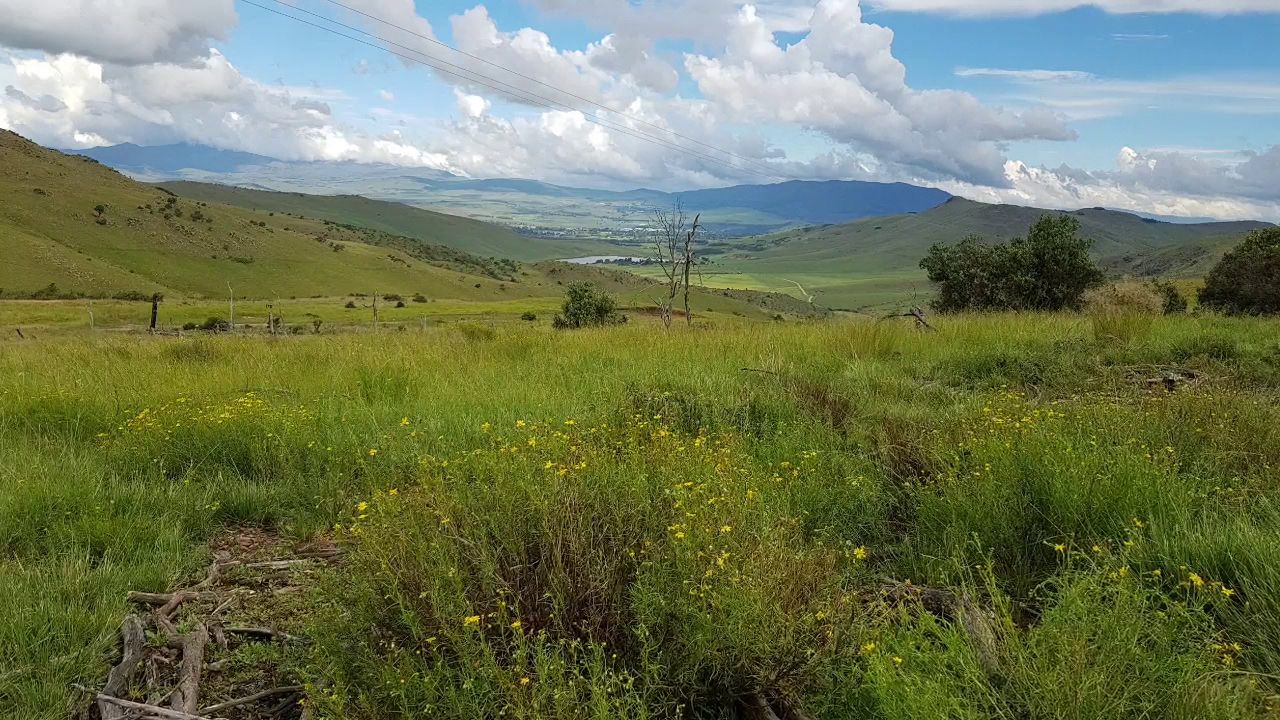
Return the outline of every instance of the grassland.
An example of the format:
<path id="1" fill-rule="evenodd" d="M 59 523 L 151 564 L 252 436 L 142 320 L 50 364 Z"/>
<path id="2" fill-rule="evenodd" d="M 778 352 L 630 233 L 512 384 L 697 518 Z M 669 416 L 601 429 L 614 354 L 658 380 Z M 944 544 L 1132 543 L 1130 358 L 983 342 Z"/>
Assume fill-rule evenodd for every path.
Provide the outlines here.
<path id="1" fill-rule="evenodd" d="M 287 604 L 240 621 L 277 626 L 310 642 L 211 649 L 223 666 L 205 684 L 209 704 L 242 693 L 264 677 L 303 685 L 318 718 L 725 718 L 1186 718 L 1275 718 L 1280 670 L 1280 325 L 1259 319 L 1033 316 L 946 317 L 933 334 L 890 323 L 706 324 L 662 334 L 651 323 L 565 334 L 519 324 L 442 326 L 411 333 L 174 338 L 102 333 L 0 338 L 0 606 L 0 715 L 28 720 L 66 718 L 86 701 L 71 685 L 102 686 L 130 590 L 161 591 L 190 584 L 229 538 L 339 544 L 339 566 L 291 576 Z M 266 705 L 227 710 L 229 718 L 263 718 Z M 176 620 L 188 628 L 208 609 L 184 608 Z M 1181 377 L 1172 394 L 1147 379 Z"/>

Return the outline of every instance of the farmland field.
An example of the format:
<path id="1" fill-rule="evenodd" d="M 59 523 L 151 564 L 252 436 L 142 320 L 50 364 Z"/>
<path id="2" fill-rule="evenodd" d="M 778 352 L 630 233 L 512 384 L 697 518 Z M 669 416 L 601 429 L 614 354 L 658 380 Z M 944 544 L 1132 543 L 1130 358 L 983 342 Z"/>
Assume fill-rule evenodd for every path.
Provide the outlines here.
<path id="1" fill-rule="evenodd" d="M 275 337 L 259 334 L 165 337 L 74 329 L 18 339 L 19 305 L 7 304 L 0 350 L 0 651 L 0 716 L 37 720 L 66 718 L 85 706 L 117 660 L 121 620 L 149 610 L 125 599 L 128 591 L 163 592 L 197 585 L 212 562 L 229 568 L 172 616 L 176 628 L 265 626 L 284 642 L 210 641 L 200 707 L 282 685 L 311 718 L 1223 718 L 1277 717 L 1280 659 L 1280 324 L 1259 320 L 1048 315 L 944 317 L 930 334 L 896 322 L 705 322 L 663 334 L 653 322 L 566 333 L 520 323 Z M 278 698 L 209 715 L 265 719 Z M 276 569 L 249 561 L 298 555 Z M 163 658 L 164 639 L 149 637 L 150 656 Z M 154 662 L 160 687 L 172 669 Z"/>

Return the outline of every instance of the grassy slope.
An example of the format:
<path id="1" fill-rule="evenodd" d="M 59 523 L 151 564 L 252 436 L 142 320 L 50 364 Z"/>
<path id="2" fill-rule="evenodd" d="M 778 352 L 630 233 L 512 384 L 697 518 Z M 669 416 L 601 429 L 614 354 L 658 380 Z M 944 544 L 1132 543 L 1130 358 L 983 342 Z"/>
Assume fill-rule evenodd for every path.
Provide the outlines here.
<path id="1" fill-rule="evenodd" d="M 1048 210 L 1005 205 L 990 205 L 957 198 L 925 213 L 870 219 L 842 225 L 813 227 L 743 241 L 714 262 L 711 272 L 723 272 L 728 283 L 738 274 L 761 289 L 785 290 L 789 280 L 800 282 L 831 306 L 863 305 L 909 296 L 913 289 L 925 293 L 929 288 L 918 263 L 934 243 L 954 242 L 970 234 L 1003 241 L 1020 235 Z M 1081 222 L 1082 234 L 1095 240 L 1094 255 L 1111 272 L 1180 277 L 1199 276 L 1246 232 L 1266 224 L 1246 222 L 1181 225 L 1151 221 L 1121 212 L 1089 209 L 1074 212 Z"/>
<path id="2" fill-rule="evenodd" d="M 220 204 L 215 201 L 182 197 L 169 206 L 171 196 L 160 189 L 133 181 L 99 164 L 39 147 L 9 132 L 0 133 L 0 197 L 0 252 L 7 260 L 0 268 L 0 290 L 26 294 L 54 283 L 62 290 L 96 294 L 162 291 L 172 298 L 225 298 L 229 282 L 241 298 L 333 297 L 352 293 L 422 293 L 434 300 L 460 301 L 477 313 L 521 314 L 519 301 L 527 301 L 529 310 L 545 311 L 563 295 L 565 284 L 588 279 L 622 295 L 623 304 L 643 306 L 653 302 L 652 282 L 618 273 L 552 263 L 514 269 L 413 238 L 387 235 L 383 228 L 411 231 L 428 240 L 450 238 L 458 244 L 497 248 L 533 242 L 494 226 L 361 198 L 311 197 L 229 190 L 229 199 L 275 198 L 286 201 L 278 212 Z M 698 291 L 695 310 L 764 318 L 775 312 L 807 313 L 808 308 L 791 300 L 757 295 L 726 298 L 722 293 Z M 371 222 L 374 228 L 337 226 L 325 218 L 330 215 L 344 222 Z M 105 204 L 107 224 L 98 225 L 94 207 Z M 285 209 L 318 213 L 320 217 L 287 215 Z M 182 217 L 164 217 L 171 207 L 182 211 Z M 22 308 L 13 314 L 15 323 L 25 322 Z M 436 306 L 419 314 L 446 315 Z M 213 222 L 191 220 L 197 210 Z M 203 319 L 178 312 L 174 319 Z M 412 307 L 399 315 L 416 320 Z M 87 317 L 78 303 L 73 316 Z M 217 305 L 197 305 L 199 314 Z M 335 308 L 346 302 L 334 297 Z"/>
<path id="3" fill-rule="evenodd" d="M 490 297 L 501 282 L 422 262 L 401 251 L 367 244 L 362 234 L 311 220 L 266 215 L 237 207 L 178 200 L 183 217 L 163 217 L 169 196 L 155 188 L 137 183 L 96 163 L 50 151 L 6 132 L 0 134 L 0 194 L 7 199 L 0 207 L 0 254 L 18 259 L 0 266 L 0 287 L 17 292 L 36 290 L 52 282 L 69 291 L 104 292 L 163 290 L 173 295 L 224 295 L 230 282 L 239 295 L 251 297 L 298 296 L 379 290 L 464 298 Z M 94 207 L 105 204 L 107 225 L 97 224 Z M 212 222 L 191 220 L 194 211 L 212 218 Z"/>
<path id="4" fill-rule="evenodd" d="M 353 195 L 328 196 L 258 190 L 204 183 L 172 182 L 161 185 L 184 197 L 254 209 L 292 214 L 369 228 L 456 248 L 475 255 L 509 258 L 524 261 L 574 257 L 610 251 L 604 243 L 526 238 L 504 227 L 457 216 L 443 214 L 398 203 L 375 200 Z"/>
<path id="5" fill-rule="evenodd" d="M 734 717 L 733 699 L 757 690 L 814 718 L 1087 720 L 1128 717 L 1229 720 L 1265 718 L 1280 667 L 1279 454 L 1275 322 L 1192 317 L 1152 319 L 1127 341 L 1099 339 L 1080 316 L 950 317 L 930 334 L 894 322 L 748 326 L 659 335 L 639 326 L 571 333 L 509 328 L 492 335 L 445 328 L 418 333 L 263 340 L 87 337 L 29 341 L 0 336 L 0 605 L 0 705 L 7 717 L 54 720 L 72 715 L 72 682 L 100 686 L 129 590 L 162 591 L 203 572 L 209 539 L 245 526 L 303 539 L 342 525 L 347 567 L 311 593 L 286 627 L 313 640 L 286 671 L 325 694 L 324 718 L 583 717 L 672 717 L 675 702 Z M 995 618 L 992 637 L 972 636 L 945 615 L 882 606 L 885 577 L 967 593 Z M 1208 381 L 1171 395 L 1151 394 L 1130 375 L 1173 365 L 1196 369 Z M 583 637 L 614 641 L 598 654 L 566 642 Z"/>

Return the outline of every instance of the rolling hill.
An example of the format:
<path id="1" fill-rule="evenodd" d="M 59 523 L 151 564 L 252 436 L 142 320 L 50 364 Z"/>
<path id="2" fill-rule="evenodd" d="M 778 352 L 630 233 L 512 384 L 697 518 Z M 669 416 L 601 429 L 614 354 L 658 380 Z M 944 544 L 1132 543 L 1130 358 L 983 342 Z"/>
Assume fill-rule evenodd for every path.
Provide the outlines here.
<path id="1" fill-rule="evenodd" d="M 968 235 L 977 235 L 995 243 L 1021 236 L 1039 218 L 1054 211 L 1020 206 L 987 204 L 954 197 L 942 205 L 924 213 L 884 217 L 831 226 L 804 229 L 758 238 L 733 253 L 759 262 L 797 266 L 811 264 L 829 267 L 834 263 L 888 271 L 912 269 L 934 243 L 956 241 Z M 1180 276 L 1202 274 L 1216 258 L 1216 253 L 1251 230 L 1269 226 L 1260 222 L 1222 222 L 1191 224 L 1176 224 L 1144 218 L 1125 212 L 1095 208 L 1066 212 L 1080 220 L 1082 234 L 1094 241 L 1093 252 L 1103 266 L 1116 273 Z"/>
<path id="2" fill-rule="evenodd" d="M 1022 235 L 1040 216 L 1054 211 L 1019 206 L 986 204 L 954 197 L 942 205 L 922 213 L 875 218 L 839 225 L 816 226 L 719 244 L 704 273 L 713 282 L 778 291 L 797 292 L 797 284 L 816 296 L 819 303 L 834 307 L 852 307 L 889 303 L 910 295 L 928 295 L 928 283 L 918 264 L 933 243 L 957 241 L 973 233 L 996 243 Z M 1181 225 L 1141 217 L 1130 213 L 1094 208 L 1069 212 L 1080 220 L 1083 235 L 1095 240 L 1094 254 L 1109 273 L 1145 276 L 1199 277 L 1248 231 L 1269 225 L 1258 222 L 1223 222 Z"/>
<path id="3" fill-rule="evenodd" d="M 0 131 L 0 250 L 0 297 L 144 296 L 157 292 L 183 299 L 225 298 L 230 285 L 238 298 L 253 299 L 326 297 L 374 293 L 423 294 L 432 300 L 447 299 L 517 314 L 526 306 L 546 310 L 556 306 L 567 284 L 581 279 L 597 282 L 628 306 L 644 310 L 655 294 L 653 281 L 618 271 L 556 263 L 522 264 L 513 260 L 482 257 L 420 239 L 440 237 L 496 249 L 509 242 L 532 242 L 505 229 L 410 208 L 403 210 L 360 198 L 280 198 L 283 207 L 346 218 L 356 207 L 367 221 L 384 211 L 382 226 L 416 232 L 419 238 L 320 217 L 220 203 L 137 182 L 93 160 L 46 149 L 10 132 Z M 776 313 L 810 314 L 810 306 L 791 297 L 700 289 L 695 296 L 694 309 L 764 319 Z M 413 307 L 389 315 L 408 318 Z"/>

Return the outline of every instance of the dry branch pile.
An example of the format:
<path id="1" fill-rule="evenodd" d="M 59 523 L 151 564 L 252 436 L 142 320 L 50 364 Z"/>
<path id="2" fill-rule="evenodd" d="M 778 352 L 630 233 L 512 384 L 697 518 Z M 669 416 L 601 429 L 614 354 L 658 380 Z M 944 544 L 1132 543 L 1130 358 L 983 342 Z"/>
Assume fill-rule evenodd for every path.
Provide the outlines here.
<path id="1" fill-rule="evenodd" d="M 247 718 L 307 718 L 306 688 L 297 681 L 260 687 L 264 680 L 275 683 L 274 672 L 251 673 L 255 680 L 249 688 L 236 678 L 228 682 L 219 677 L 236 650 L 248 643 L 304 643 L 302 638 L 268 625 L 231 623 L 230 615 L 239 614 L 252 618 L 269 617 L 307 590 L 296 583 L 306 580 L 308 574 L 338 560 L 339 550 L 329 543 L 299 548 L 289 556 L 266 559 L 233 559 L 232 548 L 247 554 L 278 549 L 279 543 L 255 531 L 245 531 L 228 544 L 231 549 L 219 549 L 204 578 L 193 585 L 167 593 L 129 592 L 127 599 L 137 609 L 121 623 L 119 660 L 111 669 L 101 690 L 79 687 L 93 698 L 80 717 L 101 720 L 213 720 L 231 711 L 233 716 Z M 210 701 L 210 697 L 226 695 L 226 699 Z"/>

